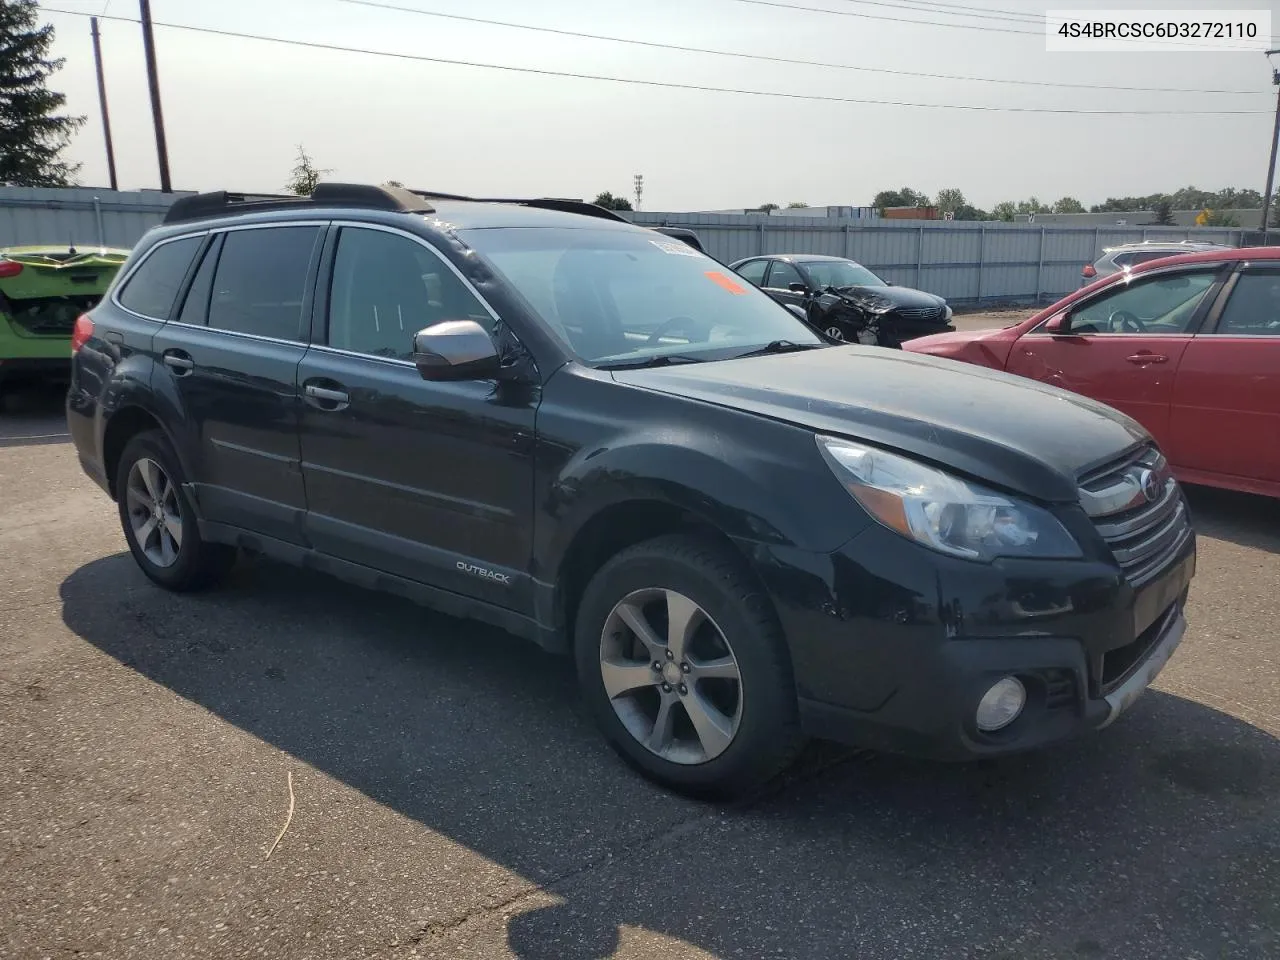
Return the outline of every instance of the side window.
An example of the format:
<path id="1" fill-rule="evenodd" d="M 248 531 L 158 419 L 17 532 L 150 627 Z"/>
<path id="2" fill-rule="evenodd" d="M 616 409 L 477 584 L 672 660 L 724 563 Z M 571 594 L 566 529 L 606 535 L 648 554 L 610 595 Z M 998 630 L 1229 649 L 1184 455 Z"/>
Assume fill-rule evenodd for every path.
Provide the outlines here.
<path id="1" fill-rule="evenodd" d="M 188 237 L 161 244 L 155 248 L 128 280 L 117 298 L 122 306 L 133 312 L 156 320 L 167 320 L 175 299 L 193 259 L 204 237 Z"/>
<path id="2" fill-rule="evenodd" d="M 351 227 L 342 229 L 336 251 L 329 303 L 328 346 L 367 355 L 401 359 L 411 358 L 413 336 L 423 328 L 448 320 L 475 319 L 487 327 L 492 316 L 443 260 L 415 240 L 382 231 Z"/>
<path id="3" fill-rule="evenodd" d="M 745 279 L 757 286 L 763 286 L 764 282 L 764 274 L 770 261 L 761 259 L 751 261 L 742 265 L 736 272 Z"/>
<path id="4" fill-rule="evenodd" d="M 787 290 L 791 283 L 802 283 L 803 279 L 798 270 L 791 264 L 781 261 L 773 261 L 767 284 L 769 288 Z"/>
<path id="5" fill-rule="evenodd" d="M 177 317 L 178 322 L 194 325 L 204 325 L 206 321 L 215 270 L 223 237 L 218 235 L 209 246 L 205 253 L 189 288 L 185 300 Z"/>
<path id="6" fill-rule="evenodd" d="M 1187 332 L 1198 307 L 1216 279 L 1216 269 L 1165 275 L 1117 284 L 1109 291 L 1077 308 L 1070 314 L 1069 329 L 1072 334 L 1178 334 Z"/>
<path id="7" fill-rule="evenodd" d="M 284 340 L 302 340 L 302 307 L 309 267 L 320 233 L 320 228 L 291 226 L 229 231 L 225 236 L 216 267 L 208 313 L 208 327 Z"/>
<path id="8" fill-rule="evenodd" d="M 1271 336 L 1280 337 L 1280 272 L 1270 272 L 1250 273 L 1240 275 L 1215 329 L 1216 334 L 1242 336 Z"/>

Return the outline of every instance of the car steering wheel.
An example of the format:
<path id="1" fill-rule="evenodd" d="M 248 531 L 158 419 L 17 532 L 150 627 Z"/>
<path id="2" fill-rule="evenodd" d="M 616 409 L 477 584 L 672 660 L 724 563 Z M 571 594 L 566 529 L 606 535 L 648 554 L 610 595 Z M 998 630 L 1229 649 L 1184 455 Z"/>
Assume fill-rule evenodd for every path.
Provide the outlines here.
<path id="1" fill-rule="evenodd" d="M 1109 322 L 1112 332 L 1117 332 L 1117 328 L 1121 332 L 1147 333 L 1146 329 L 1141 320 L 1132 312 L 1125 310 L 1117 310 L 1110 315 Z"/>
<path id="2" fill-rule="evenodd" d="M 674 329 L 680 329 L 681 324 L 692 325 L 695 331 L 700 325 L 698 320 L 687 316 L 675 316 L 661 323 L 649 336 L 646 342 L 646 346 L 656 346 L 664 335 Z"/>

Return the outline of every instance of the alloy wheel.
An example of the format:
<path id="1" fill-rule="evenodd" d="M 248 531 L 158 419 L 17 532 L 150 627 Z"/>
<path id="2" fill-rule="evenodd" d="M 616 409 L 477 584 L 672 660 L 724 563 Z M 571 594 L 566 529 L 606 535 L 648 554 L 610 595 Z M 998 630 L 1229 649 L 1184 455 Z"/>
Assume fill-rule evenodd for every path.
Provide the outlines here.
<path id="1" fill-rule="evenodd" d="M 741 724 L 743 695 L 739 665 L 723 632 L 699 604 L 674 590 L 651 588 L 633 592 L 617 603 L 606 619 L 601 637 L 599 662 L 604 689 L 615 712 L 632 737 L 656 755 L 671 762 L 688 765 L 704 763 L 722 754 L 732 743 Z"/>
<path id="2" fill-rule="evenodd" d="M 829 327 L 824 331 L 827 336 L 838 341 L 844 341 L 845 337 L 843 331 L 840 327 L 834 325 Z"/>
<path id="3" fill-rule="evenodd" d="M 162 467 L 152 459 L 140 458 L 131 467 L 126 486 L 126 506 L 131 529 L 138 547 L 146 558 L 157 567 L 166 568 L 177 562 L 183 539 L 183 523 L 177 488 Z"/>

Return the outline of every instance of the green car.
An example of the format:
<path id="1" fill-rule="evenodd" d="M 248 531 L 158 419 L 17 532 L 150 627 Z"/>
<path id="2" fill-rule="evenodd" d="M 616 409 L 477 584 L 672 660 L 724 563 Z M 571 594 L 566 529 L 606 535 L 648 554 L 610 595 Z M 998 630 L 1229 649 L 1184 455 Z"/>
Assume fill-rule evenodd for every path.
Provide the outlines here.
<path id="1" fill-rule="evenodd" d="M 13 383 L 62 383 L 70 379 L 71 335 L 77 317 L 98 303 L 127 257 L 129 250 L 102 248 L 81 252 L 72 247 L 27 246 L 0 248 L 0 390 Z"/>

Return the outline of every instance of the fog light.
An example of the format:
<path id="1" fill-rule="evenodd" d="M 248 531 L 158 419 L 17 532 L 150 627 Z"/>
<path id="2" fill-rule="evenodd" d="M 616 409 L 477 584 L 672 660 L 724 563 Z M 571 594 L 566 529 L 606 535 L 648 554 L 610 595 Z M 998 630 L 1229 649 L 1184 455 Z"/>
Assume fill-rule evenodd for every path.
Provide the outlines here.
<path id="1" fill-rule="evenodd" d="M 1004 677 L 991 686 L 981 699 L 976 712 L 976 724 L 979 730 L 986 732 L 994 732 L 1007 726 L 1017 718 L 1026 703 L 1026 692 L 1022 683 L 1014 677 Z"/>

